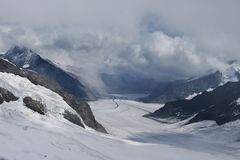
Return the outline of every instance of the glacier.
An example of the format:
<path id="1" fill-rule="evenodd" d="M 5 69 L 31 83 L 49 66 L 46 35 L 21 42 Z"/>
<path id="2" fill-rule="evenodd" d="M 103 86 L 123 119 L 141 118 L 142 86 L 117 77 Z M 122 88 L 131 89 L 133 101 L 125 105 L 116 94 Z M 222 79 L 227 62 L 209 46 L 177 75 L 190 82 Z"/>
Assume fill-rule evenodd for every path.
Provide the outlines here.
<path id="1" fill-rule="evenodd" d="M 7 73 L 0 73 L 0 86 L 7 89 L 20 99 L 16 101 L 7 103 L 0 104 L 0 159 L 9 160 L 17 159 L 30 160 L 46 159 L 55 160 L 73 160 L 77 159 L 92 160 L 131 160 L 135 159 L 142 160 L 157 160 L 161 159 L 168 160 L 203 160 L 236 160 L 240 158 L 239 145 L 237 140 L 239 133 L 239 121 L 219 127 L 211 122 L 203 122 L 204 125 L 198 123 L 193 125 L 183 127 L 179 124 L 171 125 L 161 123 L 141 116 L 162 106 L 161 104 L 146 104 L 130 100 L 108 99 L 103 99 L 89 103 L 96 117 L 108 130 L 109 134 L 103 134 L 89 128 L 85 129 L 71 123 L 63 118 L 62 114 L 64 110 L 75 112 L 63 100 L 61 96 L 46 88 L 41 86 L 32 84 L 28 79 Z M 47 111 L 47 115 L 41 115 L 25 107 L 21 99 L 26 96 L 30 96 L 46 105 Z"/>

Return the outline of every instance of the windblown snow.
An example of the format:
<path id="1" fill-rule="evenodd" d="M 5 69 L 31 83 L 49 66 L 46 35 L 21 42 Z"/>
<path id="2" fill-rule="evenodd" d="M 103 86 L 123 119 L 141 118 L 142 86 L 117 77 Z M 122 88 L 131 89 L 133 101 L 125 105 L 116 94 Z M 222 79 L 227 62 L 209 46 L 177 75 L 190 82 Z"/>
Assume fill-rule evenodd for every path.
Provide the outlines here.
<path id="1" fill-rule="evenodd" d="M 236 101 L 239 106 L 240 104 L 240 99 L 239 97 Z"/>
<path id="2" fill-rule="evenodd" d="M 80 159 L 87 160 L 131 160 L 135 159 L 142 160 L 157 160 L 161 159 L 166 160 L 237 160 L 240 156 L 238 139 L 240 139 L 239 125 L 239 121 L 219 127 L 214 123 L 210 122 L 206 122 L 185 127 L 181 127 L 180 124 L 172 125 L 159 123 L 141 116 L 162 106 L 155 104 L 145 104 L 133 101 L 121 100 L 101 100 L 90 103 L 97 120 L 104 125 L 110 134 L 106 135 L 89 129 L 84 129 L 65 120 L 62 115 L 64 110 L 68 110 L 74 112 L 63 100 L 59 95 L 44 87 L 32 84 L 29 80 L 12 74 L 4 73 L 0 73 L 0 86 L 12 92 L 15 96 L 20 97 L 18 101 L 0 104 L 0 159 L 11 160 L 38 160 L 42 159 L 57 160 L 76 160 Z M 24 106 L 22 100 L 26 96 L 30 96 L 46 105 L 47 111 L 47 115 L 41 115 L 32 111 Z"/>
<path id="3" fill-rule="evenodd" d="M 200 93 L 194 93 L 186 97 L 185 99 L 190 100 L 197 96 L 198 95 L 202 94 L 202 92 L 198 92 Z M 215 89 L 209 88 L 205 91 L 208 92 L 210 92 L 214 90 Z"/>
<path id="4" fill-rule="evenodd" d="M 222 82 L 223 84 L 230 81 L 234 82 L 239 81 L 240 65 L 238 63 L 234 63 L 230 65 L 225 69 L 221 71 L 223 75 Z"/>

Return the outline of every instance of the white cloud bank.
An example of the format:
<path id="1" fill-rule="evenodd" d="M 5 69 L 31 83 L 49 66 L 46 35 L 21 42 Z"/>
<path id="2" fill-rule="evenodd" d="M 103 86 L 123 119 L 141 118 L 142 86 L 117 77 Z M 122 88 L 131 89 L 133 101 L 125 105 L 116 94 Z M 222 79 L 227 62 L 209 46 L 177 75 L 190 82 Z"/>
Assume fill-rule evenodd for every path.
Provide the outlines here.
<path id="1" fill-rule="evenodd" d="M 120 1 L 114 0 L 93 1 L 75 0 L 66 1 L 62 0 L 23 0 L 20 2 L 16 0 L 10 0 L 6 1 L 0 0 L 0 51 L 7 50 L 12 44 L 20 44 L 28 46 L 34 49 L 47 58 L 52 59 L 65 65 L 71 65 L 80 68 L 81 73 L 92 73 L 95 77 L 96 81 L 99 79 L 97 75 L 102 72 L 128 72 L 138 73 L 161 80 L 198 75 L 203 74 L 210 69 L 222 67 L 226 61 L 240 58 L 239 50 L 240 34 L 239 30 L 240 24 L 237 18 L 240 13 L 240 1 L 234 0 L 222 1 L 214 0 L 210 1 L 202 0 L 184 0 L 180 1 L 176 0 L 164 0 L 156 1 L 150 0 L 142 1 L 134 0 L 130 1 L 124 0 Z"/>

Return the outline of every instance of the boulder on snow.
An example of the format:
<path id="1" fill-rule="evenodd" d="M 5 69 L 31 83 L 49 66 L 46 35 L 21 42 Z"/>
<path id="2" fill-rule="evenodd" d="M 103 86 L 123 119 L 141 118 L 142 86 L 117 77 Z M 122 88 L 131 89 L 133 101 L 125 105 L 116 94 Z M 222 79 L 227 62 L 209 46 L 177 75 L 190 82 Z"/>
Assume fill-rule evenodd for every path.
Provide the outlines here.
<path id="1" fill-rule="evenodd" d="M 1 87 L 0 88 L 0 103 L 1 105 L 4 101 L 7 102 L 14 101 L 18 100 L 18 96 L 17 98 L 14 94 L 7 90 Z"/>
<path id="2" fill-rule="evenodd" d="M 75 124 L 84 128 L 84 126 L 81 121 L 81 120 L 77 115 L 70 112 L 66 110 L 65 110 L 63 114 L 64 118 L 73 123 L 74 124 Z"/>
<path id="3" fill-rule="evenodd" d="M 40 114 L 45 115 L 45 109 L 44 105 L 40 102 L 32 99 L 32 98 L 27 96 L 27 97 L 24 98 L 23 101 L 26 106 L 27 107 L 32 110 L 39 113 Z"/>

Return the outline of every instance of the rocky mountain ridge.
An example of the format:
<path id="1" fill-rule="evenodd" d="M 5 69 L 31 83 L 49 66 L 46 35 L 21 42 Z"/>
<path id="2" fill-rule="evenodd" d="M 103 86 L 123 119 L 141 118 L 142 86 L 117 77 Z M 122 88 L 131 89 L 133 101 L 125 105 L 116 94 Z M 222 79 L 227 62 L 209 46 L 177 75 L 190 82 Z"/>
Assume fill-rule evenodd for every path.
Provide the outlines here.
<path id="1" fill-rule="evenodd" d="M 218 87 L 214 90 L 209 92 L 206 91 L 190 100 L 180 100 L 168 102 L 161 108 L 157 110 L 151 114 L 145 116 L 160 119 L 175 119 L 178 121 L 189 119 L 187 122 L 187 124 L 198 122 L 206 120 L 214 120 L 217 124 L 221 125 L 228 122 L 233 121 L 240 119 L 240 82 L 228 82 L 222 86 Z"/>
<path id="2" fill-rule="evenodd" d="M 0 58 L 0 72 L 8 73 L 20 76 L 21 77 L 27 78 L 32 84 L 43 86 L 51 90 L 61 96 L 66 103 L 73 109 L 75 110 L 82 119 L 85 124 L 90 127 L 101 132 L 107 133 L 103 126 L 96 121 L 94 116 L 89 105 L 78 97 L 75 96 L 68 93 L 62 89 L 60 85 L 56 82 L 52 80 L 48 79 L 48 78 L 33 71 L 24 69 L 21 69 L 5 60 Z"/>
<path id="3" fill-rule="evenodd" d="M 57 82 L 60 85 L 63 90 L 82 99 L 86 100 L 93 99 L 95 98 L 87 88 L 77 79 L 69 73 L 57 66 L 49 60 L 43 58 L 38 54 L 34 52 L 34 51 L 23 46 L 14 46 L 8 50 L 5 54 L 1 54 L 0 57 L 5 59 L 17 66 L 19 68 L 21 68 L 31 70 L 52 80 Z"/>
<path id="4" fill-rule="evenodd" d="M 224 69 L 218 70 L 216 71 L 200 77 L 196 77 L 191 79 L 166 82 L 159 83 L 157 87 L 153 90 L 149 96 L 141 99 L 140 100 L 144 102 L 150 102 L 163 103 L 163 104 L 170 101 L 174 101 L 184 99 L 192 95 L 196 95 L 201 93 L 205 91 L 214 89 L 221 85 L 222 85 L 228 82 L 236 82 L 240 80 L 240 66 L 237 62 L 233 62 L 233 63 L 227 65 Z"/>

